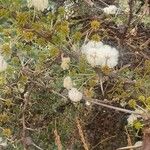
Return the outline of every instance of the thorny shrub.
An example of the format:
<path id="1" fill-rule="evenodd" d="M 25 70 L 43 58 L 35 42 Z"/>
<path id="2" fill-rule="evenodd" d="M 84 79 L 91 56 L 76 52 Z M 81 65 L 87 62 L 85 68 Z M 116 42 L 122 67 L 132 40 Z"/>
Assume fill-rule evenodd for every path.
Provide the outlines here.
<path id="1" fill-rule="evenodd" d="M 128 10 L 123 13 L 120 9 L 116 17 L 114 14 L 105 14 L 105 11 L 94 8 L 95 12 L 101 13 L 103 19 L 95 18 L 83 21 L 81 17 L 88 13 L 83 9 L 80 10 L 71 3 L 70 8 L 75 10 L 66 10 L 67 6 L 58 8 L 56 2 L 50 1 L 45 5 L 31 1 L 19 0 L 0 0 L 0 51 L 2 56 L 1 60 L 1 65 L 7 62 L 7 66 L 0 74 L 0 135 L 5 141 L 7 138 L 7 144 L 3 144 L 9 149 L 23 149 L 23 147 L 32 145 L 40 149 L 39 146 L 45 149 L 57 149 L 56 141 L 52 138 L 54 129 L 58 129 L 64 149 L 70 144 L 68 139 L 73 138 L 75 122 L 75 117 L 82 116 L 83 118 L 87 115 L 85 109 L 90 109 L 89 105 L 92 105 L 89 99 L 108 99 L 120 103 L 124 107 L 128 105 L 134 110 L 139 109 L 144 110 L 147 114 L 150 110 L 150 95 L 149 91 L 150 87 L 150 60 L 146 59 L 144 63 L 136 67 L 125 65 L 125 67 L 120 65 L 117 58 L 115 65 L 110 68 L 109 65 L 104 65 L 98 60 L 97 64 L 101 66 L 89 64 L 94 60 L 88 59 L 91 56 L 81 53 L 81 47 L 88 41 L 96 42 L 105 41 L 109 36 L 109 30 L 105 27 L 112 23 L 119 27 L 125 23 L 129 12 Z M 135 120 L 133 125 L 136 129 L 140 129 L 144 124 L 143 119 L 139 118 L 140 121 Z M 66 76 L 74 89 L 70 93 L 70 100 L 68 97 L 68 91 L 70 88 L 70 84 L 63 83 Z M 81 149 L 81 143 L 78 139 L 74 141 L 75 149 Z M 75 2 L 76 5 L 82 4 L 80 8 L 84 8 L 85 2 Z M 95 90 L 101 86 L 101 94 Z M 140 21 L 145 22 L 143 26 L 147 27 L 147 21 L 140 20 Z M 104 46 L 107 49 L 111 51 L 112 47 Z M 119 54 L 123 53 L 118 45 Z M 98 80 L 103 79 L 100 85 Z M 72 96 L 77 98 L 72 101 Z M 139 21 L 135 13 L 136 21 Z M 75 17 L 81 14 L 78 19 Z M 98 57 L 94 59 L 104 59 Z M 68 16 L 71 14 L 75 16 Z M 66 87 L 69 87 L 67 91 Z"/>

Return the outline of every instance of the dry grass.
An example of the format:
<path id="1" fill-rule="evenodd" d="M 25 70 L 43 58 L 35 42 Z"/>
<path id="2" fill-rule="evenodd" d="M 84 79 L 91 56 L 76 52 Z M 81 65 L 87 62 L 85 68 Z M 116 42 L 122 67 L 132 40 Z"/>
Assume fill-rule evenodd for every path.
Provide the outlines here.
<path id="1" fill-rule="evenodd" d="M 78 118 L 76 118 L 76 122 L 78 130 L 80 137 L 81 140 L 83 144 L 83 146 L 85 150 L 89 150 L 88 144 L 85 138 L 82 128 L 80 124 L 80 122 Z"/>
<path id="2" fill-rule="evenodd" d="M 58 150 L 62 150 L 62 145 L 60 137 L 56 128 L 54 131 L 55 141 L 56 146 L 57 145 Z"/>

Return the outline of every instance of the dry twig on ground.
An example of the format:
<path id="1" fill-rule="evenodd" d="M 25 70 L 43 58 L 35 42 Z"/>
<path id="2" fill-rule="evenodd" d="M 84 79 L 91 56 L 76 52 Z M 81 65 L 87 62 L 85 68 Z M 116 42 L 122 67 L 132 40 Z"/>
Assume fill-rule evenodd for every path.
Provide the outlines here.
<path id="1" fill-rule="evenodd" d="M 83 144 L 83 146 L 85 150 L 89 150 L 88 145 L 85 139 L 84 134 L 82 128 L 80 124 L 80 122 L 78 118 L 76 118 L 77 127 L 79 132 L 80 137 Z"/>

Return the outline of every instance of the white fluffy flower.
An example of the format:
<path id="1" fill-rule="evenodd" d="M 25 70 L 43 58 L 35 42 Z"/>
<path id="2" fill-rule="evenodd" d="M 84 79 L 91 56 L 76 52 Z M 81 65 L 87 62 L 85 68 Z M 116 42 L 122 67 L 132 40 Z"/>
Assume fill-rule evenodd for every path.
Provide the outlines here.
<path id="1" fill-rule="evenodd" d="M 5 147 L 7 146 L 7 141 L 2 139 L 2 137 L 0 137 L 0 146 Z"/>
<path id="2" fill-rule="evenodd" d="M 48 0 L 27 0 L 28 6 L 29 7 L 33 7 L 37 10 L 40 11 L 44 11 L 44 8 L 45 10 L 48 6 Z"/>
<path id="3" fill-rule="evenodd" d="M 118 9 L 115 5 L 110 5 L 110 6 L 103 8 L 104 13 L 109 14 L 117 14 L 115 13 L 119 10 Z"/>
<path id="4" fill-rule="evenodd" d="M 63 57 L 62 55 L 62 60 L 61 67 L 64 71 L 65 70 L 69 69 L 70 57 Z"/>
<path id="5" fill-rule="evenodd" d="M 72 80 L 71 80 L 70 76 L 68 76 L 64 78 L 63 86 L 67 89 L 70 90 L 73 86 Z"/>
<path id="6" fill-rule="evenodd" d="M 99 66 L 103 67 L 107 65 L 110 68 L 112 68 L 116 66 L 118 62 L 118 59 L 119 53 L 117 49 L 111 47 L 111 46 L 103 44 L 102 42 L 89 41 L 88 43 L 83 45 L 81 49 L 82 53 L 85 54 L 86 57 L 89 64 L 93 67 Z"/>
<path id="7" fill-rule="evenodd" d="M 83 96 L 81 92 L 77 91 L 79 90 L 75 88 L 71 88 L 68 93 L 68 95 L 71 101 L 75 102 L 79 102 L 82 98 L 82 96 Z"/>
<path id="8" fill-rule="evenodd" d="M 0 72 L 5 71 L 7 68 L 7 64 L 3 57 L 0 55 Z"/>

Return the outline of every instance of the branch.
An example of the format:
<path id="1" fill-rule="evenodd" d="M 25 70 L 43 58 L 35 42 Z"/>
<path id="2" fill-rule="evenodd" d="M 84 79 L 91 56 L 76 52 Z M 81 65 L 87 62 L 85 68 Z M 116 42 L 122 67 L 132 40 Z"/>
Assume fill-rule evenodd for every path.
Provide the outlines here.
<path id="1" fill-rule="evenodd" d="M 22 134 L 22 140 L 24 148 L 24 150 L 28 149 L 27 148 L 26 141 L 26 131 L 25 118 L 25 111 L 27 107 L 28 103 L 28 98 L 24 96 L 24 102 L 25 102 L 23 107 L 22 114 L 22 127 L 23 125 Z"/>
<path id="2" fill-rule="evenodd" d="M 137 148 L 141 148 L 143 146 L 141 145 L 136 145 L 138 146 L 134 145 L 136 146 L 129 146 L 116 149 L 119 150 L 126 150 L 135 149 L 136 150 Z"/>
<path id="3" fill-rule="evenodd" d="M 134 1 L 133 0 L 129 0 L 128 5 L 129 3 L 129 13 L 128 20 L 127 24 L 123 33 L 120 41 L 120 45 L 123 45 L 124 37 L 125 39 L 128 29 L 130 26 L 133 16 L 133 7 Z"/>
<path id="4" fill-rule="evenodd" d="M 92 101 L 93 104 L 95 104 L 105 107 L 116 110 L 127 113 L 132 114 L 141 115 L 141 114 L 134 111 L 129 110 L 118 107 L 112 106 L 111 105 L 105 104 L 98 102 Z"/>
<path id="5" fill-rule="evenodd" d="M 103 101 L 102 100 L 92 99 L 86 98 L 84 97 L 85 100 L 87 100 L 92 103 L 98 105 L 108 108 L 112 109 L 126 113 L 130 114 L 141 115 L 142 117 L 142 113 L 137 112 L 130 110 L 118 107 L 109 105 L 110 104 L 107 104 Z"/>

